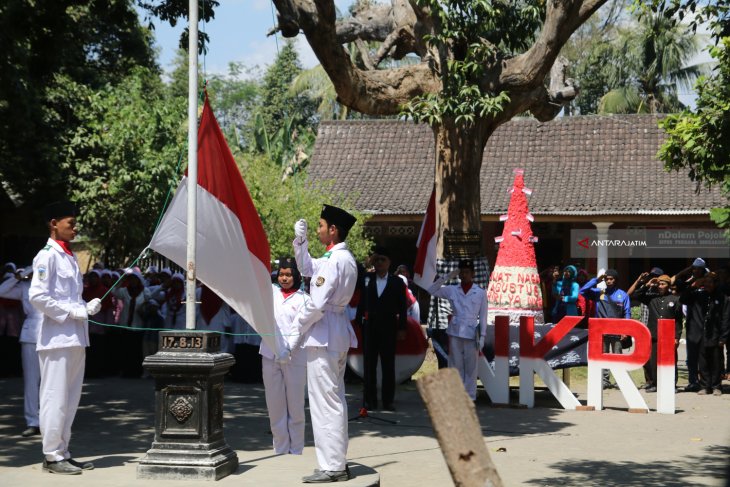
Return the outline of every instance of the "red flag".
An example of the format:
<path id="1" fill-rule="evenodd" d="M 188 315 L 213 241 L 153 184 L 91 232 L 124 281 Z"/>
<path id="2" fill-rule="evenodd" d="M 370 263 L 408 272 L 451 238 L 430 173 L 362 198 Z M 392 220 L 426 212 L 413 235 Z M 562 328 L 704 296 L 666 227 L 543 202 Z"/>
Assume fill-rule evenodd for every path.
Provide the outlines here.
<path id="1" fill-rule="evenodd" d="M 197 232 L 196 273 L 198 279 L 223 299 L 257 331 L 272 349 L 276 349 L 273 338 L 275 321 L 271 288 L 269 243 L 260 219 L 243 179 L 212 111 L 206 96 L 198 134 Z M 186 249 L 188 179 L 184 176 L 172 201 L 153 237 L 149 247 L 185 268 L 187 260 Z"/>
<path id="2" fill-rule="evenodd" d="M 419 286 L 424 289 L 428 289 L 435 280 L 437 270 L 436 265 L 436 247 L 437 243 L 436 228 L 436 216 L 435 187 L 430 197 L 427 209 L 417 242 L 417 254 L 414 266 L 414 274 L 413 281 Z"/>

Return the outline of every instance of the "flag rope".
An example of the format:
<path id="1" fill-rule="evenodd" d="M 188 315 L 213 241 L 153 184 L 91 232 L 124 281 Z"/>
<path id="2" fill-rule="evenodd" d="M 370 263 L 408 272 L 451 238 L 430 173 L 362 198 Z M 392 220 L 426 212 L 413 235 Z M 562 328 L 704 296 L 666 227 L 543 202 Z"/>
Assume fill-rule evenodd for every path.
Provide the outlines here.
<path id="1" fill-rule="evenodd" d="M 261 334 L 256 332 L 252 333 L 237 333 L 214 330 L 202 330 L 198 329 L 192 330 L 180 330 L 169 328 L 156 328 L 138 327 L 123 325 L 104 323 L 98 322 L 88 318 L 88 322 L 99 326 L 137 331 L 205 331 L 222 335 L 233 336 L 299 336 L 300 333 L 283 334 L 277 333 L 265 333 Z"/>

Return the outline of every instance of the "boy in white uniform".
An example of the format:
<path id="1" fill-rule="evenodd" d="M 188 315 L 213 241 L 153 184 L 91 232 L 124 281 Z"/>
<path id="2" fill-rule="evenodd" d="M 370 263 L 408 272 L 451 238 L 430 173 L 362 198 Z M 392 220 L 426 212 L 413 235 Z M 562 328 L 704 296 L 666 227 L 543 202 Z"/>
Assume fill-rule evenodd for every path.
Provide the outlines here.
<path id="1" fill-rule="evenodd" d="M 344 376 L 348 349 L 358 344 L 345 310 L 355 290 L 357 279 L 357 269 L 355 261 L 345 242 L 346 237 L 356 220 L 354 216 L 337 207 L 324 205 L 320 218 L 317 233 L 320 241 L 328 249 L 321 259 L 313 259 L 308 252 L 307 225 L 305 220 L 299 220 L 295 225 L 295 239 L 293 243 L 297 265 L 303 276 L 312 276 L 310 287 L 311 301 L 298 312 L 294 323 L 300 334 L 287 337 L 290 351 L 302 346 L 306 349 L 307 361 L 307 379 L 311 420 L 319 469 L 302 479 L 306 483 L 323 483 L 349 480 L 350 475 L 346 460 L 348 441 L 347 405 L 345 395 Z"/>
<path id="2" fill-rule="evenodd" d="M 301 347 L 291 351 L 291 355 L 284 361 L 278 360 L 275 352 L 262 341 L 260 347 L 262 358 L 262 371 L 267 407 L 269 414 L 274 449 L 277 454 L 292 454 L 301 455 L 304 447 L 306 367 L 306 352 Z M 277 276 L 278 286 L 272 284 L 274 307 L 277 329 L 276 340 L 280 357 L 281 351 L 287 349 L 285 337 L 299 334 L 293 322 L 301 308 L 308 304 L 311 300 L 307 294 L 300 290 L 301 278 L 294 260 L 289 258 L 280 258 Z"/>
<path id="3" fill-rule="evenodd" d="M 73 461 L 69 449 L 71 428 L 80 399 L 85 367 L 85 348 L 89 345 L 88 316 L 98 313 L 101 308 L 101 302 L 98 298 L 86 303 L 82 300 L 83 282 L 77 261 L 68 244 L 76 237 L 76 209 L 71 202 L 59 202 L 46 207 L 46 215 L 50 236 L 45 247 L 33 259 L 33 275 L 29 292 L 29 301 L 43 316 L 38 334 L 37 347 L 41 369 L 40 402 L 40 426 L 44 456 L 43 470 L 58 474 L 77 474 L 93 468 L 93 463 Z"/>
<path id="4" fill-rule="evenodd" d="M 447 275 L 436 280 L 427 291 L 431 295 L 441 298 L 447 299 L 451 302 L 453 312 L 446 332 L 449 337 L 449 366 L 458 370 L 467 392 L 472 400 L 476 400 L 477 365 L 479 352 L 484 346 L 484 338 L 486 333 L 487 313 L 487 299 L 485 290 L 473 282 L 474 272 L 474 266 L 472 260 L 460 260 L 458 268 Z M 461 281 L 459 285 L 443 286 L 445 282 L 454 278 L 458 274 Z"/>

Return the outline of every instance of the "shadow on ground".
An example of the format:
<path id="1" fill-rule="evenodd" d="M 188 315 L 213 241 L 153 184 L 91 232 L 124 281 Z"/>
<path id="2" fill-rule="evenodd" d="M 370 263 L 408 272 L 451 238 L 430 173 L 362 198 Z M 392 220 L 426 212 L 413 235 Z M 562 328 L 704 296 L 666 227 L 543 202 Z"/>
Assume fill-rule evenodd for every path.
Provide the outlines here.
<path id="1" fill-rule="evenodd" d="M 616 462 L 600 461 L 566 461 L 552 465 L 551 468 L 563 473 L 554 476 L 536 479 L 526 482 L 528 485 L 551 486 L 620 485 L 624 487 L 685 487 L 691 485 L 705 485 L 706 478 L 718 478 L 718 485 L 722 485 L 722 479 L 726 478 L 730 456 L 730 447 L 724 446 L 712 445 L 705 447 L 702 455 L 689 455 L 678 460 L 643 463 L 627 461 Z"/>
<path id="2" fill-rule="evenodd" d="M 74 423 L 71 447 L 73 454 L 82 458 L 95 457 L 97 468 L 108 468 L 138 461 L 150 447 L 154 434 L 154 382 L 150 379 L 89 379 L 84 383 L 81 404 Z M 226 397 L 224 419 L 226 440 L 234 450 L 268 452 L 272 441 L 268 422 L 263 385 L 227 382 L 225 386 Z M 537 393 L 535 409 L 499 409 L 489 407 L 489 401 L 481 390 L 476 409 L 485 435 L 520 436 L 531 434 L 555 434 L 568 425 L 553 418 L 561 409 L 548 393 Z M 431 423 L 413 381 L 399 386 L 396 398 L 397 412 L 372 411 L 372 415 L 398 422 L 391 424 L 372 418 L 358 418 L 349 423 L 349 437 L 372 436 L 384 438 L 416 436 L 434 438 Z M 0 379 L 0 385 L 4 398 L 0 410 L 0 466 L 18 467 L 42 462 L 41 437 L 22 438 L 19 433 L 24 429 L 22 383 L 20 378 Z M 349 417 L 357 417 L 362 395 L 362 384 L 347 384 Z M 313 446 L 310 420 L 307 417 L 306 446 Z"/>

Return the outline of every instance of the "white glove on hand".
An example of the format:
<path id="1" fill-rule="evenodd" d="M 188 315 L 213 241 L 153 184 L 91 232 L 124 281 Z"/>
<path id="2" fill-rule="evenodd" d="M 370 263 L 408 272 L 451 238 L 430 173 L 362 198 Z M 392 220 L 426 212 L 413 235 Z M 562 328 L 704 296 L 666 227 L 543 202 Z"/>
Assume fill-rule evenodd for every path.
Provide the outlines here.
<path id="1" fill-rule="evenodd" d="M 299 219 L 294 225 L 294 230 L 296 239 L 301 243 L 307 239 L 307 222 L 303 219 Z"/>
<path id="2" fill-rule="evenodd" d="M 101 301 L 99 298 L 95 298 L 86 304 L 86 311 L 88 316 L 91 316 L 97 314 L 101 309 Z"/>
<path id="3" fill-rule="evenodd" d="M 482 350 L 484 347 L 485 342 L 485 338 L 484 336 L 480 336 L 478 342 L 478 346 L 479 350 Z"/>
<path id="4" fill-rule="evenodd" d="M 460 270 L 458 268 L 453 270 L 447 275 L 446 281 L 451 280 L 455 278 L 459 275 Z"/>
<path id="5" fill-rule="evenodd" d="M 276 355 L 275 359 L 276 363 L 283 364 L 287 364 L 290 362 L 291 356 L 291 351 L 289 350 L 281 350 L 280 353 Z"/>
<path id="6" fill-rule="evenodd" d="M 69 313 L 69 317 L 75 320 L 84 320 L 88 319 L 88 314 L 85 306 L 81 305 L 76 305 L 71 309 Z"/>

